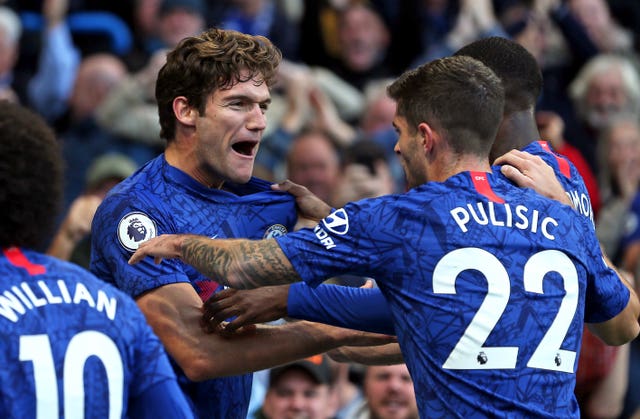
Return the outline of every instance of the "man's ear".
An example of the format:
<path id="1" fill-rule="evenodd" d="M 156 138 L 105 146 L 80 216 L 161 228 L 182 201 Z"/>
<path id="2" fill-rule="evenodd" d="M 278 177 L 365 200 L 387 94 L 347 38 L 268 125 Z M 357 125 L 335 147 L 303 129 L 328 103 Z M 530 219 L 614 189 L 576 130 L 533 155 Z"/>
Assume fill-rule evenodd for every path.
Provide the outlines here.
<path id="1" fill-rule="evenodd" d="M 173 99 L 173 111 L 176 118 L 181 124 L 188 126 L 194 126 L 198 115 L 198 111 L 189 104 L 187 98 L 183 96 L 179 96 Z"/>
<path id="2" fill-rule="evenodd" d="M 422 145 L 425 155 L 431 153 L 439 139 L 437 132 L 433 130 L 432 126 L 425 122 L 423 122 L 418 125 L 418 133 L 421 140 Z"/>

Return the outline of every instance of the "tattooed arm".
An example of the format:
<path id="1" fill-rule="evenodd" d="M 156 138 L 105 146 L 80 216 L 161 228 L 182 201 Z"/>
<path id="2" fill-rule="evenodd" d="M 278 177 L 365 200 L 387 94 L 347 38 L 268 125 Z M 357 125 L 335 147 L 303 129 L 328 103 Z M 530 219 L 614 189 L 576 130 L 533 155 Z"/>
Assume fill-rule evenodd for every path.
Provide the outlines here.
<path id="1" fill-rule="evenodd" d="M 274 239 L 260 240 L 234 239 L 211 239 L 205 236 L 190 235 L 182 234 L 178 235 L 166 234 L 151 239 L 141 244 L 137 251 L 130 257 L 129 264 L 135 264 L 147 256 L 153 256 L 156 263 L 160 263 L 163 258 L 178 258 L 191 265 L 203 274 L 213 279 L 217 282 L 238 289 L 247 289 L 267 285 L 275 285 L 301 281 L 300 277 Z"/>

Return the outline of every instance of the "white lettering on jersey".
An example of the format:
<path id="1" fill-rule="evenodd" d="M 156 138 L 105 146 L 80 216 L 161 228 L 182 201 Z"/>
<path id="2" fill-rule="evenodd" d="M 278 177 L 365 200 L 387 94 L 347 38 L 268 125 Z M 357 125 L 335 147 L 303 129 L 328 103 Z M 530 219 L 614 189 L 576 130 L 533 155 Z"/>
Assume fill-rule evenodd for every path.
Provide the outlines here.
<path id="1" fill-rule="evenodd" d="M 468 230 L 468 224 L 472 222 L 482 226 L 490 225 L 498 227 L 503 227 L 516 228 L 522 230 L 528 230 L 534 233 L 541 232 L 543 236 L 550 240 L 555 240 L 555 236 L 551 232 L 550 226 L 558 226 L 558 222 L 554 218 L 543 216 L 536 210 L 530 211 L 525 205 L 516 205 L 515 212 L 508 203 L 502 204 L 496 204 L 492 202 L 481 202 L 479 201 L 474 204 L 469 203 L 465 206 L 456 207 L 450 211 L 452 217 L 462 232 L 466 233 Z M 496 213 L 496 206 L 501 206 L 504 210 L 501 215 Z"/>
<path id="2" fill-rule="evenodd" d="M 320 241 L 321 244 L 328 250 L 336 246 L 335 242 L 333 240 L 323 228 L 319 224 L 314 227 L 314 232 L 316 236 Z"/>
<path id="3" fill-rule="evenodd" d="M 594 223 L 594 216 L 592 207 L 589 196 L 583 193 L 579 193 L 576 189 L 571 191 L 566 191 L 566 193 L 573 204 L 573 206 L 579 213 L 588 218 Z"/>
<path id="4" fill-rule="evenodd" d="M 35 284 L 31 282 L 23 282 L 18 286 L 14 285 L 0 294 L 0 316 L 16 323 L 20 316 L 25 314 L 27 309 L 33 309 L 47 305 L 64 304 L 78 304 L 86 305 L 106 315 L 111 321 L 116 317 L 117 301 L 115 297 L 109 295 L 103 290 L 97 290 L 95 294 L 91 294 L 84 284 L 77 282 L 70 290 L 62 279 L 54 282 L 39 281 Z"/>

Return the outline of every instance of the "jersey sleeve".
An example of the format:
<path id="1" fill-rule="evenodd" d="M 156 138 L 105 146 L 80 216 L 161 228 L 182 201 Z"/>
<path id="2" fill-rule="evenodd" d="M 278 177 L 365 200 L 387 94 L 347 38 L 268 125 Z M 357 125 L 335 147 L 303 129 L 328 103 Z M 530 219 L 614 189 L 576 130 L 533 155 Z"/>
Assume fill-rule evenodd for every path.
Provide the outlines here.
<path id="1" fill-rule="evenodd" d="M 322 284 L 313 289 L 303 282 L 290 285 L 287 304 L 289 316 L 295 318 L 328 324 L 336 326 L 376 333 L 395 335 L 395 331 L 389 307 L 379 288 L 367 289 L 326 284 Z"/>
<path id="2" fill-rule="evenodd" d="M 116 196 L 112 196 L 104 201 L 95 214 L 92 225 L 92 252 L 90 269 L 98 277 L 113 284 L 134 298 L 147 291 L 169 283 L 188 282 L 188 278 L 184 273 L 186 265 L 178 260 L 165 260 L 160 264 L 155 264 L 152 258 L 147 258 L 136 265 L 129 265 L 127 261 L 142 242 L 161 234 L 176 233 L 175 229 L 161 211 L 146 205 L 141 201 L 136 201 Z"/>
<path id="3" fill-rule="evenodd" d="M 348 204 L 332 213 L 313 228 L 307 228 L 276 238 L 284 253 L 303 280 L 315 287 L 330 277 L 346 274 L 374 277 L 385 277 L 388 267 L 395 266 L 395 262 L 402 250 L 401 236 L 397 234 L 385 234 L 386 229 L 393 229 L 393 221 L 386 217 L 394 218 L 393 214 L 385 214 L 384 196 Z"/>
<path id="4" fill-rule="evenodd" d="M 617 315 L 626 307 L 630 297 L 630 293 L 615 271 L 606 264 L 599 246 L 596 240 L 593 240 L 593 244 L 588 248 L 592 250 L 590 259 L 592 267 L 588 270 L 594 274 L 588 278 L 585 305 L 585 322 L 590 323 L 596 323 L 609 320 Z"/>

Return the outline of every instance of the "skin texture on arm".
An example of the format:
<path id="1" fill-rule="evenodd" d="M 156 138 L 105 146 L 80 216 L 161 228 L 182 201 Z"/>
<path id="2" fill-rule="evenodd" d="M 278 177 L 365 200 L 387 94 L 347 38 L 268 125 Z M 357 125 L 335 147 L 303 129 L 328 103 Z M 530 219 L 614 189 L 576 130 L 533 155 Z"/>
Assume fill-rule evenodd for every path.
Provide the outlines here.
<path id="1" fill-rule="evenodd" d="M 133 264 L 148 256 L 153 256 L 156 263 L 160 263 L 163 258 L 179 258 L 196 269 L 201 273 L 215 280 L 219 283 L 238 289 L 248 289 L 266 285 L 274 285 L 285 284 L 300 281 L 300 277 L 274 239 L 258 240 L 234 239 L 220 239 L 214 240 L 204 236 L 181 234 L 177 235 L 167 234 L 155 237 L 141 244 L 137 251 L 130 258 L 129 263 Z"/>
<path id="2" fill-rule="evenodd" d="M 334 349 L 328 352 L 328 355 L 334 360 L 338 362 L 356 362 L 365 365 L 391 365 L 405 362 L 398 343 L 390 343 L 385 345 L 381 345 L 374 347 L 361 347 L 345 346 Z"/>
<path id="3" fill-rule="evenodd" d="M 201 329 L 202 303 L 190 284 L 181 283 L 162 286 L 139 297 L 137 301 L 151 327 L 161 340 L 170 356 L 179 364 L 189 379 L 197 381 L 224 376 L 235 375 L 267 368 L 323 352 L 344 345 L 373 345 L 386 344 L 396 339 L 390 336 L 372 334 L 303 321 L 277 326 L 259 326 L 241 331 L 231 336 L 224 336 L 213 333 L 207 334 Z"/>

